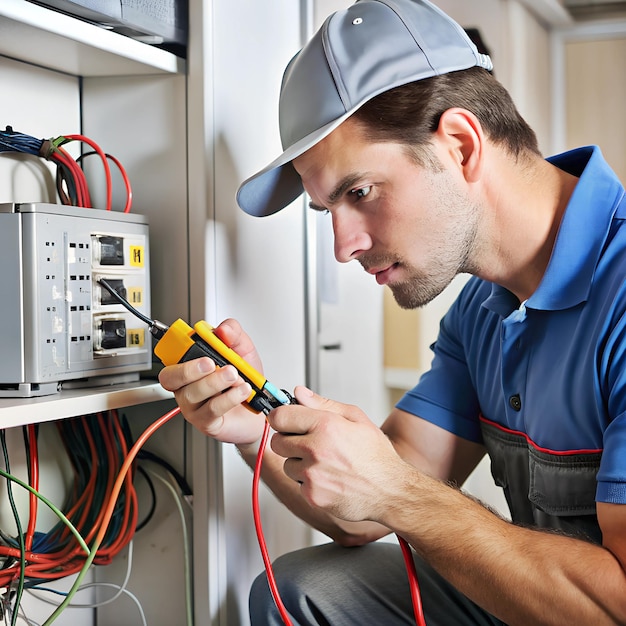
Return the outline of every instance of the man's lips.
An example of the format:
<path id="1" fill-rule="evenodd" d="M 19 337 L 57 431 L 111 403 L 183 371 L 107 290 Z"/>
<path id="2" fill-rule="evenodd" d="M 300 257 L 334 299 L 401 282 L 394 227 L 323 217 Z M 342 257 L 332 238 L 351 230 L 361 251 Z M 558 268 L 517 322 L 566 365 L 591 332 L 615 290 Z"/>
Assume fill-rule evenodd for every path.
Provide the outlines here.
<path id="1" fill-rule="evenodd" d="M 371 274 L 375 276 L 376 281 L 379 285 L 383 285 L 387 284 L 390 280 L 394 270 L 395 270 L 398 264 L 394 264 L 384 267 L 377 267 L 367 268 L 366 271 Z"/>

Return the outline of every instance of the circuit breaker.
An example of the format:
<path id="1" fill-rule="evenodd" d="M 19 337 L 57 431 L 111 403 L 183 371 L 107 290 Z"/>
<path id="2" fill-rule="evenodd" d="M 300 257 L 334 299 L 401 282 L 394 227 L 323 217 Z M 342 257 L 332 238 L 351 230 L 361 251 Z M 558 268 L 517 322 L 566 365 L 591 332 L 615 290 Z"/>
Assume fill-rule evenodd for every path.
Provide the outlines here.
<path id="1" fill-rule="evenodd" d="M 0 204 L 0 347 L 0 397 L 28 397 L 56 393 L 64 386 L 90 385 L 139 379 L 139 371 L 149 369 L 152 363 L 151 336 L 146 325 L 120 305 L 97 281 L 103 278 L 145 315 L 150 317 L 150 297 L 148 223 L 146 217 L 134 214 L 41 203 L 17 204 Z"/>

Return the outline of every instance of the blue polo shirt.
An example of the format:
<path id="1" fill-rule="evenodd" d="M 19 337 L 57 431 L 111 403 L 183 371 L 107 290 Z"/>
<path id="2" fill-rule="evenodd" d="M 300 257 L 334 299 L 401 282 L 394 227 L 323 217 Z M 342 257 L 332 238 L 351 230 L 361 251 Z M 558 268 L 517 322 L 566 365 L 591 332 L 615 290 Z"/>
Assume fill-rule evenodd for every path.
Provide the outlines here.
<path id="1" fill-rule="evenodd" d="M 538 459 L 546 478 L 537 477 L 535 466 L 530 463 L 528 492 L 535 493 L 534 482 L 544 482 L 550 490 L 565 466 L 572 467 L 588 462 L 596 501 L 626 504 L 626 204 L 623 187 L 596 147 L 584 147 L 549 159 L 554 165 L 579 177 L 579 181 L 567 207 L 546 272 L 535 293 L 521 305 L 515 296 L 504 288 L 472 276 L 441 323 L 431 368 L 396 406 L 471 441 L 485 442 L 486 427 L 509 450 L 527 446 L 526 456 Z M 507 466 L 504 452 L 493 475 L 506 487 L 515 468 Z M 562 484 L 557 508 L 567 506 L 569 486 Z"/>

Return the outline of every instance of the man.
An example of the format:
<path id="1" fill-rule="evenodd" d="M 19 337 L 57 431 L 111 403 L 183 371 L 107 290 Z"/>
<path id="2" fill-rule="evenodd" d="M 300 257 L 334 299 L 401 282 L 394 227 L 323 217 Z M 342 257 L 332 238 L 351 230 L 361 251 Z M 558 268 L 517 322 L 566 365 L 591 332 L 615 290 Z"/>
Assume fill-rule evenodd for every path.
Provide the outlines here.
<path id="1" fill-rule="evenodd" d="M 327 400 L 300 386 L 294 391 L 299 404 L 277 408 L 267 418 L 276 432 L 264 456 L 264 481 L 293 512 L 336 541 L 284 556 L 274 564 L 281 595 L 296 624 L 412 624 L 411 598 L 399 549 L 391 543 L 373 541 L 393 531 L 414 547 L 426 624 L 626 624 L 626 285 L 625 190 L 594 147 L 543 160 L 534 136 L 490 71 L 491 60 L 478 52 L 459 26 L 425 0 L 363 0 L 332 16 L 285 70 L 279 112 L 284 154 L 242 185 L 237 199 L 244 210 L 259 217 L 280 210 L 306 189 L 313 209 L 330 213 L 338 261 L 356 260 L 405 307 L 419 307 L 434 298 L 460 271 L 474 274 L 442 322 L 431 368 L 378 429 L 359 408 Z M 160 380 L 175 393 L 186 419 L 211 437 L 236 444 L 247 462 L 253 464 L 264 421 L 239 406 L 251 391 L 231 367 L 216 369 L 209 359 L 164 368 Z M 487 450 L 495 479 L 505 489 L 513 523 L 502 519 L 457 489 Z M 280 624 L 263 576 L 258 578 L 250 595 L 252 624 Z M 254 366 L 261 365 L 251 340 L 233 319 L 219 326 L 220 337 Z"/>

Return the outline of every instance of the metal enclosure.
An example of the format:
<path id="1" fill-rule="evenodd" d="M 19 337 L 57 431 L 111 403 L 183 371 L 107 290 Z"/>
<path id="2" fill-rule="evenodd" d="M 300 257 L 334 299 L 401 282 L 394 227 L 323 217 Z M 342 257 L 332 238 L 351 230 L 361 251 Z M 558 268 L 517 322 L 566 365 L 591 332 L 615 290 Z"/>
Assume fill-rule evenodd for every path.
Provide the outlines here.
<path id="1" fill-rule="evenodd" d="M 146 325 L 115 301 L 97 281 L 104 277 L 144 314 L 150 316 L 148 225 L 144 216 L 42 203 L 0 204 L 0 260 L 4 271 L 0 272 L 0 306 L 2 358 L 0 362 L 0 397 L 40 396 L 57 392 L 62 384 L 70 385 L 87 380 L 94 385 L 94 377 L 113 376 L 115 381 L 138 378 L 138 371 L 151 368 L 151 336 Z"/>

